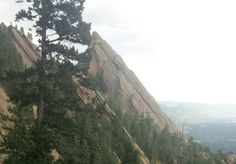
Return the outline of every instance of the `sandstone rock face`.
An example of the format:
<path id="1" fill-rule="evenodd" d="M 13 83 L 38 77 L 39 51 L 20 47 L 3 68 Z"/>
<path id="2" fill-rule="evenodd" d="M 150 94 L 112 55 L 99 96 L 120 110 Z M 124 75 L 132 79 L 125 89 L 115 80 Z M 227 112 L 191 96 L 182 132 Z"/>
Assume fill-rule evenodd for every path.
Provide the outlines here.
<path id="1" fill-rule="evenodd" d="M 95 32 L 93 33 L 94 43 L 94 47 L 91 52 L 92 54 L 92 58 L 89 71 L 91 75 L 95 77 L 98 75 L 102 76 L 103 83 L 105 84 L 106 88 L 104 92 L 104 97 L 109 98 L 107 99 L 112 99 L 119 103 L 120 107 L 126 111 L 136 111 L 140 113 L 149 114 L 154 120 L 162 130 L 165 126 L 168 126 L 172 132 L 176 132 L 176 128 L 175 126 L 162 110 L 156 101 L 145 88 L 139 80 L 135 75 L 126 65 L 120 56 L 113 50 L 109 44 L 105 41 Z"/>
<path id="2" fill-rule="evenodd" d="M 27 68 L 32 66 L 34 62 L 35 61 L 37 60 L 39 56 L 37 50 L 36 51 L 36 46 L 32 44 L 32 42 L 23 34 L 16 30 L 17 29 L 12 28 L 10 31 L 14 40 L 14 43 L 17 50 L 20 55 L 21 55 L 23 63 Z"/>
<path id="3" fill-rule="evenodd" d="M 8 97 L 4 89 L 0 86 L 0 113 L 3 114 L 7 114 L 5 115 L 9 114 L 8 110 L 7 109 L 10 105 L 10 103 L 8 101 Z"/>
<path id="4" fill-rule="evenodd" d="M 9 115 L 9 113 L 8 108 L 12 106 L 13 105 L 9 102 L 8 101 L 9 98 L 8 98 L 7 94 L 4 89 L 0 85 L 0 115 Z M 6 127 L 11 127 L 12 125 L 12 123 L 8 121 L 3 121 L 1 117 L 0 118 L 0 131 L 1 135 L 6 135 L 7 133 L 7 132 L 4 128 L 3 130 L 3 125 L 8 126 Z M 4 162 L 3 161 L 6 157 L 6 155 L 4 154 L 0 154 L 0 164 Z M 1 142 L 2 141 L 2 137 L 0 137 Z"/>
<path id="5" fill-rule="evenodd" d="M 0 115 L 8 115 L 10 114 L 8 110 L 9 107 L 12 107 L 12 105 L 9 101 L 8 102 L 9 98 L 5 90 L 0 85 Z M 0 116 L 0 133 L 3 135 L 7 134 L 7 131 L 3 129 L 3 127 L 1 126 L 5 125 L 9 127 L 13 126 L 11 125 L 13 124 L 8 121 L 7 122 L 2 120 Z M 0 136 L 0 140 L 2 139 Z"/>
<path id="6" fill-rule="evenodd" d="M 82 86 L 78 86 L 77 89 L 77 95 L 80 97 L 84 104 L 91 104 L 93 99 L 96 95 L 97 94 L 93 91 L 89 90 L 89 89 Z"/>
<path id="7" fill-rule="evenodd" d="M 33 44 L 31 40 L 30 40 L 22 33 L 17 30 L 13 27 L 9 26 L 10 27 L 6 27 L 2 22 L 0 25 L 0 27 L 1 29 L 6 32 L 10 35 L 14 45 L 17 50 L 17 51 L 21 56 L 23 63 L 27 68 L 31 67 L 35 61 L 39 58 L 39 54 L 37 50 L 37 47 Z"/>

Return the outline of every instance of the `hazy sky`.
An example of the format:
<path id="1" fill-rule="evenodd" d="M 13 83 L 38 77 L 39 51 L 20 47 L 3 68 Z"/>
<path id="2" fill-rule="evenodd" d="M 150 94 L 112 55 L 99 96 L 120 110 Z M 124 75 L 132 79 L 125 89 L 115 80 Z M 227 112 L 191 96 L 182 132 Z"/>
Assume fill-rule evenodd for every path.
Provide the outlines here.
<path id="1" fill-rule="evenodd" d="M 123 58 L 127 64 L 136 74 L 155 98 L 158 100 L 165 100 L 186 101 L 212 103 L 236 103 L 236 4 L 236 0 L 147 0 L 143 1 L 135 0 L 87 0 L 85 7 L 84 18 L 93 23 L 93 30 L 96 30 L 103 38 L 109 42 L 112 46 Z M 16 9 L 12 4 L 15 0 L 0 0 L 0 21 L 9 22 L 13 20 Z"/>

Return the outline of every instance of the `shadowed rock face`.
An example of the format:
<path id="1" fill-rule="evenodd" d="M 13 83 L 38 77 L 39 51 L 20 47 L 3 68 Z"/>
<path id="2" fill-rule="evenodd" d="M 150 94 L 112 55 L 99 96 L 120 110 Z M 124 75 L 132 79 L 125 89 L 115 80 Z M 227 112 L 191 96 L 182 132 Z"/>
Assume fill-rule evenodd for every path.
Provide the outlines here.
<path id="1" fill-rule="evenodd" d="M 95 32 L 93 33 L 94 43 L 95 41 L 94 47 L 91 52 L 92 54 L 92 59 L 89 70 L 90 74 L 94 77 L 98 76 L 102 76 L 102 80 L 105 86 L 104 96 L 108 99 L 114 100 L 119 103 L 120 107 L 125 111 L 136 111 L 140 113 L 149 114 L 154 120 L 162 130 L 165 126 L 168 126 L 172 132 L 176 132 L 176 128 L 174 124 L 173 124 L 162 110 L 156 101 L 145 88 L 136 76 L 126 65 L 120 56 L 113 50 L 109 44 L 105 41 Z"/>

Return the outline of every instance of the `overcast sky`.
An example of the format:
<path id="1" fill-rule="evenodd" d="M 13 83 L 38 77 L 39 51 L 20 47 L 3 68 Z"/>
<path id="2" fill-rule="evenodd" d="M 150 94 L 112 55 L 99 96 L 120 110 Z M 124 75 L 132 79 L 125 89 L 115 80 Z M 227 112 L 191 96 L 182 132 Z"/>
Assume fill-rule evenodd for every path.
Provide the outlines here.
<path id="1" fill-rule="evenodd" d="M 139 78 L 154 97 L 158 100 L 188 101 L 193 102 L 216 103 L 232 103 L 236 104 L 236 9 L 236 0 L 147 0 L 143 1 L 135 0 L 87 0 L 85 6 L 84 19 L 92 23 L 93 30 L 97 31 L 123 58 L 129 67 Z M 18 9 L 12 4 L 15 0 L 0 0 L 0 20 L 8 23 L 14 19 L 14 13 Z"/>

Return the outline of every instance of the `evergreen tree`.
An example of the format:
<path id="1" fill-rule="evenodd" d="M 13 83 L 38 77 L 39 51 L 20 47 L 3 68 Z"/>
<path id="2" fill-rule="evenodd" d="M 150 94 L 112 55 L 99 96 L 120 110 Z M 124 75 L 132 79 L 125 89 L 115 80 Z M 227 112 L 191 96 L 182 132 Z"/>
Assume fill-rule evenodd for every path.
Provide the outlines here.
<path id="1" fill-rule="evenodd" d="M 28 32 L 27 34 L 27 38 L 32 41 L 33 39 L 33 38 L 32 34 Z"/>
<path id="2" fill-rule="evenodd" d="M 20 31 L 23 36 L 24 34 L 24 28 L 22 27 L 20 27 Z"/>
<path id="3" fill-rule="evenodd" d="M 21 10 L 16 16 L 16 20 L 25 19 L 35 21 L 34 27 L 36 28 L 37 35 L 40 37 L 39 42 L 39 46 L 41 51 L 41 55 L 36 64 L 36 72 L 38 75 L 38 82 L 39 80 L 38 89 L 38 101 L 37 103 L 38 109 L 37 126 L 40 127 L 42 120 L 44 116 L 45 108 L 48 104 L 46 104 L 46 86 L 48 77 L 53 73 L 58 72 L 57 65 L 58 63 L 67 65 L 70 65 L 74 62 L 80 62 L 80 64 L 77 68 L 77 70 L 70 70 L 70 73 L 73 73 L 80 78 L 84 77 L 85 71 L 89 67 L 85 64 L 88 59 L 88 54 L 85 52 L 80 54 L 75 48 L 71 48 L 64 43 L 76 43 L 84 45 L 89 45 L 91 41 L 90 29 L 90 25 L 82 20 L 82 14 L 84 7 L 83 7 L 85 0 L 42 0 L 27 0 L 28 3 L 30 3 L 30 7 L 26 10 Z"/>
<path id="4" fill-rule="evenodd" d="M 76 111 L 80 110 L 81 103 L 76 93 L 76 84 L 74 79 L 79 79 L 80 85 L 86 85 L 88 77 L 87 72 L 90 57 L 87 50 L 83 53 L 68 45 L 75 44 L 89 45 L 91 41 L 90 29 L 90 25 L 82 20 L 82 16 L 84 0 L 57 0 L 53 1 L 49 0 L 27 0 L 30 4 L 29 10 L 21 10 L 16 16 L 16 20 L 25 19 L 35 21 L 34 26 L 39 37 L 39 46 L 41 54 L 37 61 L 35 61 L 34 66 L 21 72 L 12 72 L 8 73 L 6 79 L 10 80 L 14 79 L 14 87 L 10 95 L 10 99 L 15 105 L 9 120 L 14 123 L 14 128 L 5 127 L 9 132 L 8 136 L 3 136 L 4 141 L 1 150 L 9 156 L 4 163 L 37 163 L 41 164 L 48 163 L 52 163 L 53 160 L 50 154 L 51 150 L 56 148 L 65 158 L 60 160 L 68 163 L 78 161 L 75 154 L 79 147 L 88 150 L 88 146 L 86 142 L 80 142 L 75 138 L 80 135 L 77 129 L 78 125 L 74 121 L 66 116 L 67 110 Z M 74 150 L 70 159 L 62 147 L 63 143 L 66 147 L 71 146 L 71 151 Z M 32 106 L 36 106 L 37 114 L 32 114 Z M 89 156 L 89 152 L 83 157 Z M 27 149 L 23 148 L 26 143 Z M 25 111 L 31 114 L 26 115 Z"/>

